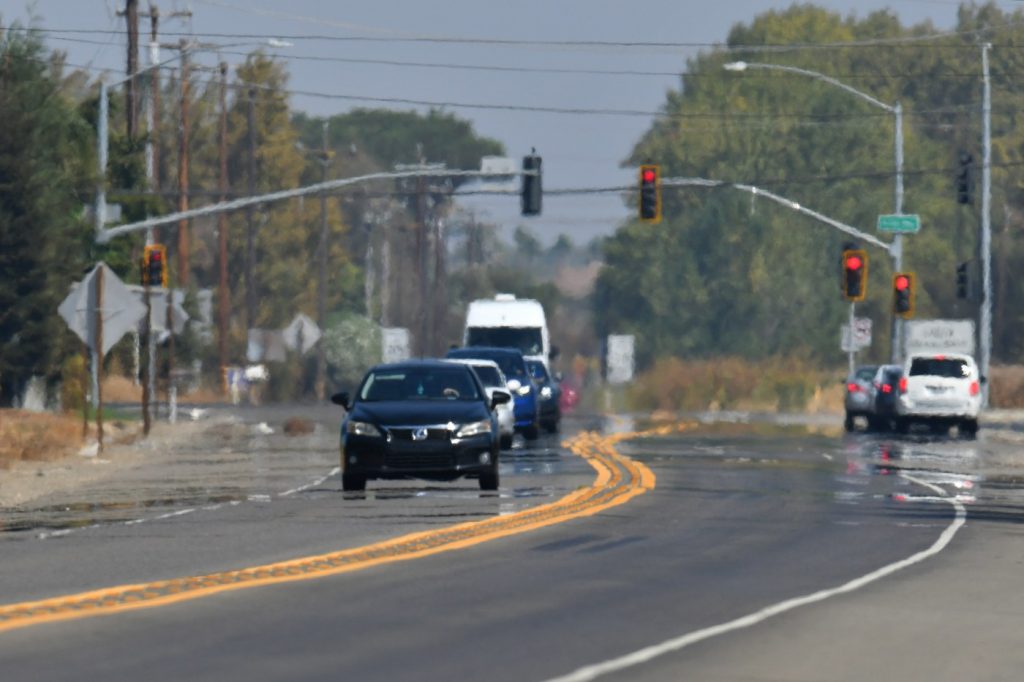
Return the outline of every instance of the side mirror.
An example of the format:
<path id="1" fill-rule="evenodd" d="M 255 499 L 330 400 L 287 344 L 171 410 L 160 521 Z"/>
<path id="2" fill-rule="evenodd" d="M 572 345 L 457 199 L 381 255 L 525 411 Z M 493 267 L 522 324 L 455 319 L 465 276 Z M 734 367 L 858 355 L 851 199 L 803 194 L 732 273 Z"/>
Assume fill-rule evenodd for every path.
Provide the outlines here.
<path id="1" fill-rule="evenodd" d="M 340 392 L 332 395 L 330 399 L 332 403 L 344 407 L 347 411 L 350 407 L 350 397 L 348 392 Z"/>
<path id="2" fill-rule="evenodd" d="M 502 404 L 506 404 L 512 401 L 512 395 L 506 391 L 496 390 L 492 392 L 491 403 L 491 410 Z"/>
<path id="3" fill-rule="evenodd" d="M 560 354 L 560 348 L 556 345 L 551 345 L 549 353 L 549 359 L 552 360 L 556 359 Z"/>

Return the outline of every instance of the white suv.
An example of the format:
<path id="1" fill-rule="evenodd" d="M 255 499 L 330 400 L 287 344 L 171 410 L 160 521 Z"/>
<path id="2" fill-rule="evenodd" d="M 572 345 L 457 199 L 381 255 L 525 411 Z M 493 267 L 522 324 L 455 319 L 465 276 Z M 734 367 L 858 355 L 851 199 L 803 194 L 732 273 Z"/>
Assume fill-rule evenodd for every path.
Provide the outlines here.
<path id="1" fill-rule="evenodd" d="M 936 429 L 957 425 L 963 435 L 975 435 L 978 429 L 978 416 L 981 406 L 981 380 L 976 363 L 971 356 L 963 354 L 926 354 L 916 353 L 909 356 L 903 365 L 903 375 L 900 381 L 900 396 L 897 408 L 897 427 L 905 432 L 913 422 L 924 422 Z"/>

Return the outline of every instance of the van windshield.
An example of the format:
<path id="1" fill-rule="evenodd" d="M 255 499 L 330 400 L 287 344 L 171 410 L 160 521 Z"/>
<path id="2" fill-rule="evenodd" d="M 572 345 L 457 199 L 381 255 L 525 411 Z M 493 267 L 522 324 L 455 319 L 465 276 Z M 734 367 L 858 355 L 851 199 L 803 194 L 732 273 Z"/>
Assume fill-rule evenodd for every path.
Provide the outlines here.
<path id="1" fill-rule="evenodd" d="M 540 327 L 470 327 L 467 331 L 466 346 L 475 346 L 504 347 L 518 349 L 525 355 L 541 355 L 543 351 L 543 342 Z"/>

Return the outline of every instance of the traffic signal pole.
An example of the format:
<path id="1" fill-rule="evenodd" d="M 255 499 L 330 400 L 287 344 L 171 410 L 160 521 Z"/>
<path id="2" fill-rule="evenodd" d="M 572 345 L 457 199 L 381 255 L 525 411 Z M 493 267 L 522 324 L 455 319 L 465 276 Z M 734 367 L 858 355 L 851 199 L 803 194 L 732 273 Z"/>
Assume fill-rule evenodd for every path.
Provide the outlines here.
<path id="1" fill-rule="evenodd" d="M 988 53 L 992 45 L 986 42 L 982 49 L 983 79 L 983 146 L 981 235 L 982 275 L 983 291 L 980 314 L 980 347 L 979 364 L 982 377 L 988 378 L 991 358 L 992 332 L 992 280 L 991 255 L 991 90 Z M 982 383 L 982 404 L 987 408 L 989 396 L 989 381 Z"/>

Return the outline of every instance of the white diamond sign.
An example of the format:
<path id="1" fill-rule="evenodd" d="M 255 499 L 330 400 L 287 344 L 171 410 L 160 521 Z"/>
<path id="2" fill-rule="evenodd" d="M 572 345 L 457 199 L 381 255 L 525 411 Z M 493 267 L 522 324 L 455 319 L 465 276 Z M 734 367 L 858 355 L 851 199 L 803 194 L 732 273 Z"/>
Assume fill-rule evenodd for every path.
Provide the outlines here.
<path id="1" fill-rule="evenodd" d="M 145 308 L 125 285 L 102 261 L 80 283 L 76 284 L 58 308 L 58 312 L 74 333 L 86 343 L 91 350 L 95 351 L 96 323 L 96 279 L 98 269 L 103 268 L 102 314 L 103 326 L 101 355 L 105 355 L 125 334 L 137 328 L 138 323 L 145 315 Z"/>
<path id="2" fill-rule="evenodd" d="M 299 312 L 293 320 L 282 332 L 285 345 L 291 350 L 304 354 L 313 348 L 322 335 L 319 327 L 311 318 Z"/>

